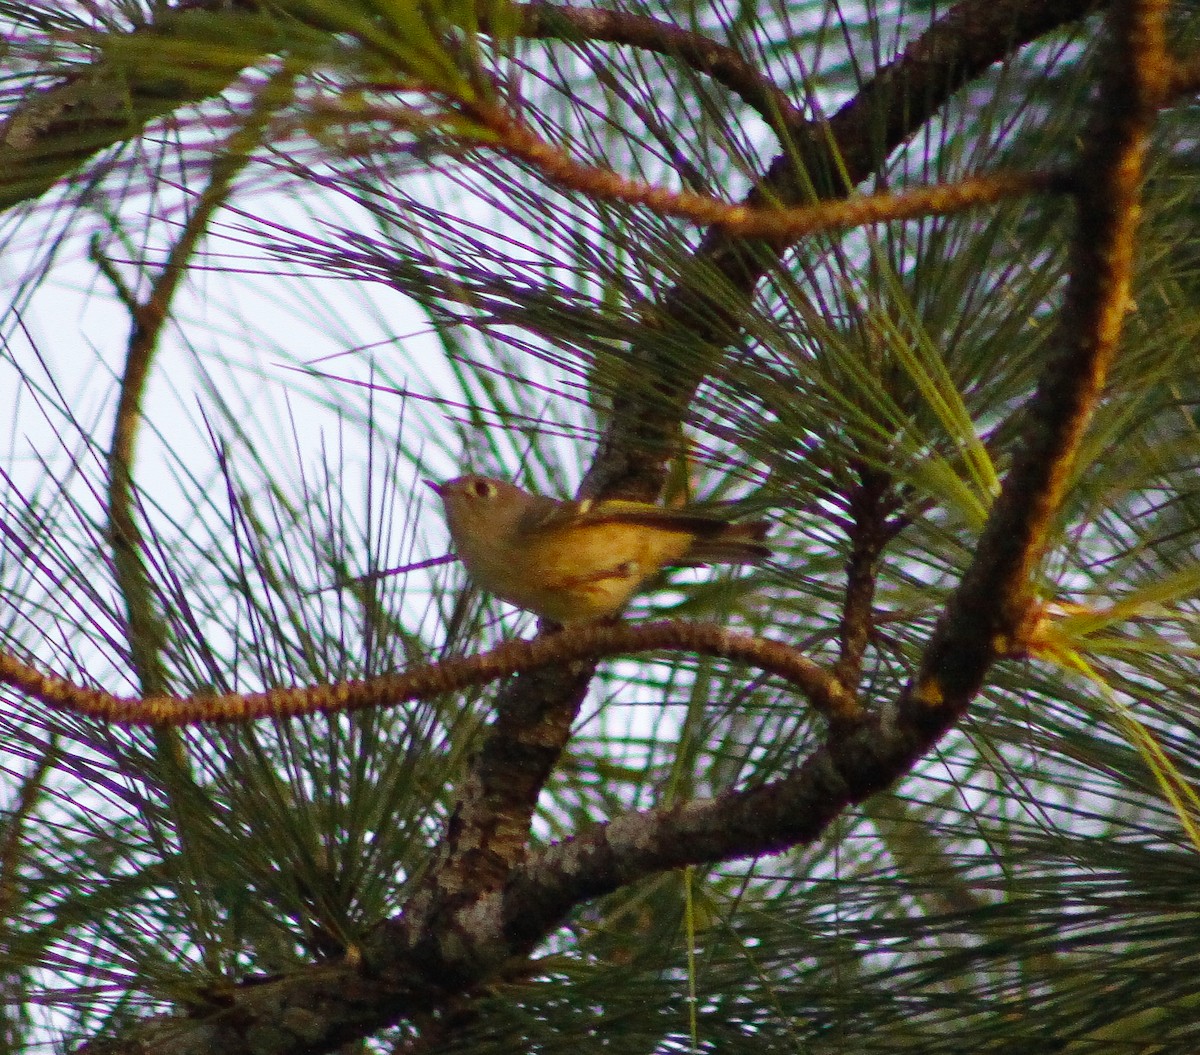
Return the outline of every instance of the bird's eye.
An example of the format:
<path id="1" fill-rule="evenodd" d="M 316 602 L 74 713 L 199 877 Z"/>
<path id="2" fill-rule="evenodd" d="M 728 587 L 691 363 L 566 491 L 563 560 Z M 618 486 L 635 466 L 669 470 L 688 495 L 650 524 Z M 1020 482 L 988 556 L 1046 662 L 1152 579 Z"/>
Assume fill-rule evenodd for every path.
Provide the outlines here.
<path id="1" fill-rule="evenodd" d="M 482 499 L 489 499 L 495 495 L 495 487 L 490 481 L 482 479 L 477 479 L 471 483 L 471 490 L 475 497 Z"/>

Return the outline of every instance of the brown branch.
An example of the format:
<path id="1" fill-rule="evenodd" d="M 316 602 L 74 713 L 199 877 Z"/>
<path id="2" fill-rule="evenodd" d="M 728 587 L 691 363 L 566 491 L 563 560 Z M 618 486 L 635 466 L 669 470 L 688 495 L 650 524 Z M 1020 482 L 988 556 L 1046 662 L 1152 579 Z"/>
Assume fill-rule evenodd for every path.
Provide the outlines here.
<path id="1" fill-rule="evenodd" d="M 1073 174 L 1046 172 L 997 172 L 900 192 L 879 193 L 842 201 L 831 201 L 809 206 L 774 209 L 737 206 L 711 222 L 732 234 L 748 237 L 772 237 L 796 239 L 814 234 L 843 231 L 865 225 L 930 216 L 947 216 L 1013 198 L 1040 192 L 1063 193 L 1073 189 Z"/>
<path id="2" fill-rule="evenodd" d="M 570 736 L 578 712 L 595 671 L 596 661 L 590 656 L 582 660 L 560 660 L 507 681 L 496 696 L 496 716 L 466 776 L 456 790 L 455 806 L 441 848 L 438 866 L 430 870 L 420 892 L 409 901 L 404 922 L 404 934 L 415 936 L 415 952 L 421 961 L 439 963 L 448 936 L 462 948 L 475 947 L 477 936 L 465 920 L 479 900 L 497 894 L 513 871 L 525 858 L 533 814 L 540 796 Z M 543 635 L 530 644 L 552 643 L 577 628 L 560 635 Z"/>
<path id="3" fill-rule="evenodd" d="M 102 149 L 138 134 L 149 120 L 220 93 L 243 70 L 226 68 L 216 71 L 212 83 L 197 85 L 169 68 L 150 63 L 119 63 L 104 59 L 50 87 L 36 92 L 0 125 L 0 167 L 6 174 L 0 193 L 0 209 L 41 194 Z M 701 34 L 649 18 L 622 12 L 535 3 L 517 7 L 524 20 L 515 32 L 534 39 L 586 39 L 626 45 L 672 57 L 724 85 L 758 113 L 780 136 L 787 148 L 781 160 L 797 148 L 804 154 L 820 143 L 820 137 L 789 97 L 735 50 Z M 251 16 L 261 12 L 254 0 L 238 0 L 230 4 L 213 0 L 189 0 L 162 14 L 157 23 L 144 25 L 118 40 L 169 40 L 181 34 L 191 13 L 229 12 Z M 712 203 L 700 196 L 671 205 L 671 192 L 658 191 L 649 197 L 700 223 L 720 223 Z M 750 218 L 734 232 L 740 235 L 786 235 L 768 222 Z M 986 38 L 992 29 L 986 23 L 973 28 L 977 37 Z M 805 220 L 789 236 L 805 234 Z M 1064 21 L 1076 16 L 1067 11 Z"/>
<path id="4" fill-rule="evenodd" d="M 767 204 L 793 206 L 812 200 L 841 197 L 876 170 L 883 159 L 929 119 L 957 90 L 1029 41 L 1075 20 L 1097 6 L 1096 0 L 966 0 L 956 5 L 874 77 L 828 122 L 810 123 L 805 131 L 794 131 L 793 141 L 742 203 L 753 209 Z M 655 343 L 631 349 L 630 360 L 641 364 L 645 383 L 630 386 L 613 402 L 608 430 L 581 488 L 581 494 L 653 499 L 659 492 L 685 410 L 712 365 L 694 352 L 681 363 L 660 335 Z M 708 233 L 696 254 L 690 275 L 662 299 L 660 327 L 692 350 L 729 344 L 739 330 L 738 317 L 748 307 L 758 282 L 790 246 L 792 237 L 747 239 L 716 228 Z M 719 287 L 716 299 L 704 292 Z"/>
<path id="5" fill-rule="evenodd" d="M 772 853 L 811 843 L 850 805 L 862 802 L 904 775 L 915 761 L 931 747 L 934 739 L 919 729 L 894 723 L 889 716 L 871 715 L 847 735 L 833 737 L 784 779 L 711 799 L 698 800 L 627 815 L 593 827 L 534 855 L 513 873 L 497 912 L 505 946 L 514 954 L 529 947 L 558 924 L 573 907 L 655 873 L 692 864 L 706 864 Z"/>
<path id="6" fill-rule="evenodd" d="M 461 105 L 460 110 L 496 138 L 480 142 L 477 148 L 498 151 L 527 163 L 553 185 L 588 195 L 592 198 L 645 206 L 656 212 L 704 226 L 714 226 L 739 237 L 770 237 L 776 239 L 794 239 L 818 233 L 842 231 L 869 224 L 933 216 L 946 216 L 1036 192 L 1066 192 L 1072 189 L 1072 174 L 1055 172 L 998 172 L 896 193 L 880 193 L 843 201 L 832 201 L 800 206 L 733 204 L 690 190 L 675 190 L 618 174 L 611 169 L 575 160 L 567 151 L 544 140 L 516 116 L 495 105 L 477 102 Z M 370 119 L 408 126 L 411 110 L 387 105 L 346 105 L 335 99 L 315 105 L 315 112 L 324 115 L 343 114 L 355 122 Z"/>
<path id="7" fill-rule="evenodd" d="M 893 505 L 886 500 L 889 480 L 885 473 L 863 463 L 858 466 L 859 481 L 853 486 L 850 498 L 850 552 L 847 558 L 845 595 L 839 632 L 840 646 L 834 673 L 847 692 L 854 693 L 861 678 L 864 658 L 874 623 L 872 610 L 875 596 L 877 563 L 885 545 L 898 528 L 887 521 Z"/>
<path id="8" fill-rule="evenodd" d="M 1115 3 L 1111 19 L 1114 37 L 1112 62 L 1078 168 L 1078 208 L 1067 288 L 1057 334 L 1057 349 L 1023 415 L 1022 441 L 978 545 L 976 557 L 934 631 L 918 678 L 905 695 L 902 712 L 908 721 L 945 729 L 974 697 L 994 659 L 1015 649 L 1033 597 L 1033 578 L 1042 557 L 1051 524 L 1066 491 L 1080 441 L 1102 391 L 1127 311 L 1147 138 L 1169 84 L 1171 65 L 1165 50 L 1163 2 Z"/>
<path id="9" fill-rule="evenodd" d="M 535 2 L 523 7 L 525 19 L 520 31 L 527 38 L 599 41 L 629 46 L 673 58 L 724 86 L 759 114 L 785 143 L 793 131 L 805 129 L 807 122 L 790 98 L 733 48 L 719 43 L 702 34 L 645 16 L 627 12 Z"/>
<path id="10" fill-rule="evenodd" d="M 806 696 L 821 713 L 836 715 L 848 702 L 837 680 L 825 669 L 784 643 L 728 630 L 720 625 L 681 621 L 580 625 L 557 633 L 509 641 L 479 655 L 454 658 L 371 679 L 243 694 L 181 697 L 123 697 L 79 686 L 59 676 L 42 673 L 8 653 L 0 653 L 0 681 L 53 709 L 131 727 L 158 727 L 239 722 L 345 712 L 400 703 L 460 690 L 552 664 L 565 665 L 585 659 L 658 650 L 685 651 L 746 663 L 784 679 Z"/>

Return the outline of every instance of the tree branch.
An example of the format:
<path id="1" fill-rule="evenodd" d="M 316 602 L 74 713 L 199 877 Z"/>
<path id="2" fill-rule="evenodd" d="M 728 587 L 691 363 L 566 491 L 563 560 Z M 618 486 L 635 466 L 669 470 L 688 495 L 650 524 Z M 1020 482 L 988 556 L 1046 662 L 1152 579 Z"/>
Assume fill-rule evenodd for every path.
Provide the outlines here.
<path id="1" fill-rule="evenodd" d="M 1112 62 L 1078 168 L 1078 208 L 1066 294 L 1057 332 L 1057 351 L 1023 413 L 1022 441 L 979 543 L 975 559 L 949 603 L 926 650 L 919 675 L 902 702 L 906 720 L 944 729 L 958 716 L 981 687 L 987 671 L 998 655 L 1012 651 L 1026 628 L 1036 573 L 1052 520 L 1065 494 L 1081 439 L 1103 388 L 1127 311 L 1147 139 L 1173 69 L 1165 49 L 1162 2 L 1114 4 Z"/>
<path id="2" fill-rule="evenodd" d="M 702 34 L 644 16 L 628 12 L 545 3 L 536 1 L 523 7 L 526 18 L 520 32 L 531 39 L 552 39 L 598 41 L 624 45 L 670 57 L 723 85 L 754 110 L 787 143 L 793 132 L 804 129 L 808 123 L 790 98 L 733 48 L 719 43 Z"/>
<path id="3" fill-rule="evenodd" d="M 1098 5 L 1096 0 L 962 0 L 881 71 L 828 122 L 810 122 L 804 131 L 795 130 L 793 140 L 743 202 L 752 209 L 768 203 L 795 206 L 810 200 L 844 197 L 851 187 L 866 179 L 887 155 L 925 123 L 959 88 L 1037 37 L 1077 19 Z M 631 386 L 613 401 L 609 427 L 581 488 L 581 495 L 653 500 L 658 494 L 683 415 L 712 363 L 693 353 L 683 362 L 663 351 L 661 337 L 657 346 L 632 347 L 629 360 L 642 364 L 643 386 Z M 792 244 L 792 237 L 746 239 L 716 228 L 702 241 L 689 272 L 696 277 L 684 280 L 662 299 L 661 325 L 692 349 L 724 347 L 739 332 L 738 315 L 748 307 L 757 283 Z M 721 286 L 717 301 L 703 293 L 715 285 Z"/>
<path id="4" fill-rule="evenodd" d="M 821 747 L 790 776 L 769 785 L 663 811 L 619 819 L 526 862 L 498 889 L 502 868 L 522 853 L 531 803 L 558 755 L 589 671 L 554 670 L 538 682 L 515 679 L 502 695 L 496 727 L 468 776 L 459 800 L 481 811 L 473 832 L 492 825 L 499 836 L 479 884 L 471 878 L 472 843 L 452 831 L 436 879 L 463 883 L 434 887 L 435 910 L 417 902 L 378 929 L 365 949 L 365 963 L 307 970 L 294 977 L 230 992 L 226 1007 L 203 1020 L 146 1023 L 135 1044 L 142 1052 L 205 1050 L 185 1043 L 185 1033 L 228 1052 L 323 1050 L 465 990 L 488 976 L 507 957 L 528 951 L 576 904 L 632 877 L 691 860 L 700 849 L 719 857 L 768 852 L 815 838 L 846 805 L 862 800 L 902 775 L 964 709 L 972 694 L 970 678 L 943 679 L 947 644 L 963 633 L 949 615 L 940 626 L 927 665 L 930 673 L 896 713 L 888 709 Z M 812 125 L 774 165 L 745 203 L 752 207 L 778 200 L 790 205 L 804 202 L 810 176 L 820 197 L 838 197 L 867 175 L 964 83 L 1027 41 L 1091 8 L 1084 0 L 969 0 L 953 8 L 824 127 Z M 710 366 L 702 361 L 687 368 L 650 345 L 633 349 L 652 396 L 631 385 L 617 402 L 609 430 L 585 482 L 584 493 L 656 496 L 678 425 Z M 696 278 L 682 282 L 664 301 L 661 319 L 691 346 L 718 349 L 728 341 L 760 278 L 791 243 L 782 238 L 747 241 L 716 230 L 706 238 L 694 263 Z M 565 663 L 593 653 L 547 653 L 571 635 L 507 644 L 452 669 L 468 681 L 427 683 L 427 692 L 443 692 L 507 673 L 532 655 Z M 339 686 L 322 698 L 298 689 L 298 710 L 373 705 L 351 701 L 356 687 Z M 496 761 L 531 760 L 537 772 L 517 789 L 506 788 L 506 769 L 488 769 Z M 372 682 L 380 703 L 400 701 L 395 681 Z M 719 304 L 705 296 L 713 269 L 728 282 Z M 975 569 L 954 599 L 961 618 L 964 596 L 986 574 Z M 973 688 L 977 689 L 997 651 L 994 641 Z M 240 703 L 217 720 L 247 720 Z M 175 701 L 149 701 L 171 720 Z M 819 667 L 818 686 L 843 686 Z M 486 668 L 498 653 L 512 648 L 508 663 Z M 0 676 L 9 677 L 13 660 L 0 656 Z M 1014 465 L 1010 488 L 1025 483 Z M 585 628 L 598 635 L 626 628 Z M 948 706 L 946 685 L 959 693 Z M 941 687 L 941 699 L 924 690 Z M 993 523 L 1005 508 L 1002 496 Z"/>
<path id="5" fill-rule="evenodd" d="M 535 854 L 512 874 L 499 910 L 505 939 L 514 951 L 528 948 L 556 925 L 575 906 L 655 873 L 692 864 L 712 863 L 773 853 L 813 842 L 846 807 L 864 801 L 901 777 L 934 742 L 919 730 L 875 715 L 866 717 L 852 732 L 832 738 L 785 778 L 753 788 L 648 811 L 631 813 L 591 828 L 566 841 Z"/>
<path id="6" fill-rule="evenodd" d="M 133 727 L 159 727 L 228 723 L 345 712 L 400 703 L 456 691 L 511 675 L 603 656 L 661 650 L 684 651 L 744 662 L 783 678 L 805 695 L 822 714 L 835 715 L 852 704 L 834 675 L 784 643 L 731 631 L 722 626 L 680 620 L 649 623 L 582 624 L 550 635 L 508 641 L 485 653 L 410 668 L 404 672 L 370 679 L 252 693 L 183 697 L 123 697 L 79 686 L 63 678 L 41 672 L 8 653 L 0 653 L 0 680 L 53 709 Z"/>
<path id="7" fill-rule="evenodd" d="M 656 213 L 688 221 L 699 226 L 711 226 L 740 237 L 767 237 L 792 240 L 819 233 L 844 231 L 858 226 L 929 216 L 947 216 L 1007 199 L 1039 192 L 1062 193 L 1072 190 L 1071 173 L 1000 171 L 947 183 L 807 205 L 737 204 L 689 190 L 677 190 L 624 176 L 606 167 L 577 161 L 569 152 L 544 140 L 517 116 L 494 104 L 477 101 L 457 106 L 472 121 L 494 135 L 473 148 L 493 150 L 525 162 L 551 184 L 592 198 L 645 206 Z M 378 120 L 403 128 L 411 124 L 410 109 L 386 104 L 363 105 L 356 100 L 346 104 L 337 98 L 315 104 L 314 111 L 324 117 L 343 116 L 349 121 Z"/>
<path id="8" fill-rule="evenodd" d="M 863 663 L 873 626 L 873 607 L 876 583 L 877 563 L 887 541 L 894 535 L 896 527 L 887 522 L 894 503 L 888 501 L 889 477 L 882 471 L 863 462 L 856 467 L 859 479 L 853 486 L 850 498 L 850 552 L 847 559 L 845 596 L 839 633 L 840 640 L 839 657 L 834 668 L 835 675 L 848 692 L 854 693 L 862 674 Z"/>

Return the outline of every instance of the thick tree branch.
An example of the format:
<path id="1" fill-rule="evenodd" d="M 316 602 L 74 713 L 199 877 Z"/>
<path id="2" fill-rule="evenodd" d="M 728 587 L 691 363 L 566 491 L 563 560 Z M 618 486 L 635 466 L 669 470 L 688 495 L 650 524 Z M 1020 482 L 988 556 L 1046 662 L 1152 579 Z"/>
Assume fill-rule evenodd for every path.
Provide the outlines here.
<path id="1" fill-rule="evenodd" d="M 772 853 L 814 841 L 846 807 L 863 801 L 901 777 L 934 742 L 922 731 L 874 714 L 850 732 L 832 738 L 785 779 L 720 796 L 627 815 L 592 828 L 536 854 L 513 873 L 499 910 L 505 940 L 513 950 L 527 949 L 577 905 L 663 870 Z"/>
<path id="2" fill-rule="evenodd" d="M 540 796 L 570 736 L 578 712 L 595 671 L 596 662 L 590 657 L 543 666 L 506 682 L 497 694 L 495 717 L 465 777 L 456 788 L 455 806 L 439 851 L 439 861 L 426 878 L 421 891 L 410 902 L 402 930 L 421 962 L 438 963 L 449 938 L 460 948 L 478 948 L 473 910 L 482 900 L 496 896 L 515 868 L 525 859 L 533 815 Z M 562 635 L 542 635 L 530 643 L 553 642 Z M 389 933 L 386 924 L 379 935 Z"/>
<path id="3" fill-rule="evenodd" d="M 1081 438 L 1099 399 L 1129 305 L 1129 294 L 1147 137 L 1167 91 L 1173 67 L 1165 51 L 1163 2 L 1114 4 L 1112 64 L 1078 168 L 1080 188 L 1067 291 L 1057 333 L 1057 350 L 1022 416 L 1022 440 L 978 546 L 976 558 L 949 603 L 926 650 L 919 677 L 903 701 L 906 720 L 944 729 L 958 716 L 981 687 L 994 658 L 1012 649 L 1027 623 L 1036 573 L 1053 519 L 1065 494 Z"/>

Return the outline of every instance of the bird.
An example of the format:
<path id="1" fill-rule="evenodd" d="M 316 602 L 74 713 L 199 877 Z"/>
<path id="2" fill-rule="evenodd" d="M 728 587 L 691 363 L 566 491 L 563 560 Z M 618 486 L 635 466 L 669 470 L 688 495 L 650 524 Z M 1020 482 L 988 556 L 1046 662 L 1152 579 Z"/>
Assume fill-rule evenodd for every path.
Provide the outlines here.
<path id="1" fill-rule="evenodd" d="M 703 565 L 713 563 L 759 563 L 772 554 L 765 543 L 769 524 L 760 520 L 735 523 L 707 512 L 692 512 L 642 502 L 612 499 L 561 500 L 531 493 L 507 481 L 471 474 L 444 482 L 424 481 L 440 496 L 456 554 L 477 586 L 516 606 L 561 625 L 606 620 L 618 615 L 641 586 L 663 567 Z"/>

